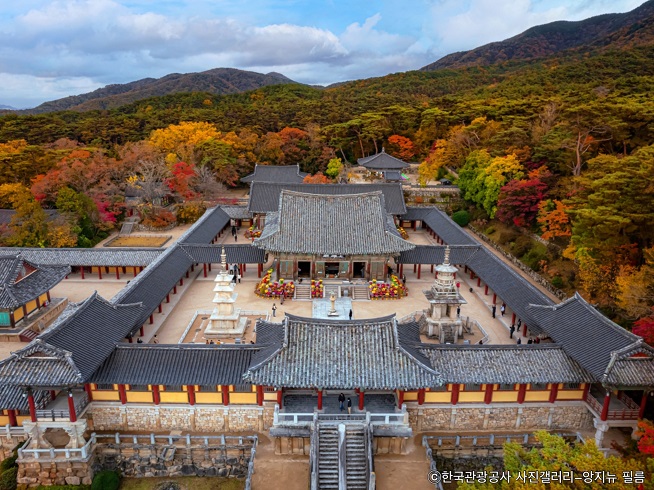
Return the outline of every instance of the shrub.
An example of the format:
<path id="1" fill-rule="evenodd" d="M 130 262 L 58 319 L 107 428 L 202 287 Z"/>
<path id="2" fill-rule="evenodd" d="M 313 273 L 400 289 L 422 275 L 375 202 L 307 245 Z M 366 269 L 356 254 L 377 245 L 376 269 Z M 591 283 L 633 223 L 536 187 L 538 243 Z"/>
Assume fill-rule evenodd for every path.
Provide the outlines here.
<path id="1" fill-rule="evenodd" d="M 540 271 L 542 262 L 547 260 L 547 251 L 546 247 L 541 244 L 536 244 L 530 249 L 521 257 L 521 261 L 532 269 L 536 271 Z"/>
<path id="2" fill-rule="evenodd" d="M 17 461 L 17 455 L 15 454 L 5 459 L 1 462 L 0 463 L 0 474 L 1 474 L 8 470 L 17 466 L 16 459 Z"/>
<path id="3" fill-rule="evenodd" d="M 499 244 L 501 245 L 505 245 L 516 240 L 520 235 L 520 234 L 512 230 L 505 230 L 500 232 L 498 239 Z"/>
<path id="4" fill-rule="evenodd" d="M 118 473 L 119 472 L 106 470 L 105 471 L 101 471 L 95 475 L 91 486 L 91 490 L 118 490 L 120 483 L 120 477 Z"/>
<path id="5" fill-rule="evenodd" d="M 16 490 L 17 486 L 17 475 L 18 469 L 16 466 L 10 468 L 2 473 L 0 476 L 0 490 Z"/>
<path id="6" fill-rule="evenodd" d="M 151 214 L 147 216 L 143 219 L 142 224 L 148 227 L 157 228 L 164 228 L 176 221 L 175 215 L 169 211 L 162 209 L 155 213 Z"/>
<path id="7" fill-rule="evenodd" d="M 452 215 L 452 220 L 460 226 L 463 227 L 467 225 L 470 221 L 470 215 L 466 210 L 461 210 L 456 212 Z"/>
<path id="8" fill-rule="evenodd" d="M 430 197 L 429 199 L 429 203 L 434 204 L 438 201 L 437 200 L 435 197 Z"/>
<path id="9" fill-rule="evenodd" d="M 492 235 L 496 230 L 494 226 L 490 226 L 485 230 L 485 234 L 488 235 Z"/>
<path id="10" fill-rule="evenodd" d="M 424 202 L 424 198 L 421 196 L 416 196 L 414 201 L 416 205 L 417 204 L 422 204 Z"/>
<path id="11" fill-rule="evenodd" d="M 517 257 L 522 257 L 530 251 L 534 245 L 532 241 L 529 237 L 522 235 L 518 235 L 515 239 L 511 245 L 510 250 L 513 255 Z"/>
<path id="12" fill-rule="evenodd" d="M 177 221 L 181 223 L 193 223 L 199 219 L 203 215 L 206 210 L 206 206 L 200 202 L 189 202 L 183 204 L 178 207 L 177 212 Z"/>
<path id="13" fill-rule="evenodd" d="M 559 276 L 556 276 L 552 278 L 551 283 L 554 287 L 559 288 L 559 289 L 563 287 L 564 283 L 563 279 Z"/>

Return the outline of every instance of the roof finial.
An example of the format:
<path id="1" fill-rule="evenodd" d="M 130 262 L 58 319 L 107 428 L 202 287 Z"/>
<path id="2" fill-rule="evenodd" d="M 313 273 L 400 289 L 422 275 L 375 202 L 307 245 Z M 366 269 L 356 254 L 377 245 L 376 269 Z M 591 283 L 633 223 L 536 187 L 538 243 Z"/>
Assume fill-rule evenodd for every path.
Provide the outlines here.
<path id="1" fill-rule="evenodd" d="M 385 149 L 382 145 L 381 153 L 385 153 Z"/>

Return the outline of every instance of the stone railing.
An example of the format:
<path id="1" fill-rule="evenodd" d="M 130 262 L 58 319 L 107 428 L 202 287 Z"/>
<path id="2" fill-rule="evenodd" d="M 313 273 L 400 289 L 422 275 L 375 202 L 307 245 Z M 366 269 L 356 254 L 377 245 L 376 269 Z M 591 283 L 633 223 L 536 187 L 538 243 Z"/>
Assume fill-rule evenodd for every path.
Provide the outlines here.
<path id="1" fill-rule="evenodd" d="M 496 242 L 470 224 L 466 226 L 477 235 L 481 239 L 501 254 L 514 265 L 536 282 L 542 286 L 559 299 L 564 301 L 568 296 L 565 292 L 553 286 L 549 281 L 522 262 L 517 258 L 505 250 Z"/>
<path id="2" fill-rule="evenodd" d="M 64 459 L 69 460 L 73 459 L 78 460 L 85 460 L 91 455 L 93 448 L 97 442 L 95 433 L 92 433 L 90 438 L 85 445 L 79 448 L 57 448 L 35 449 L 30 449 L 18 448 L 18 456 L 19 460 L 30 459 L 44 461 L 52 461 Z M 29 447 L 30 439 L 28 439 L 24 447 Z"/>

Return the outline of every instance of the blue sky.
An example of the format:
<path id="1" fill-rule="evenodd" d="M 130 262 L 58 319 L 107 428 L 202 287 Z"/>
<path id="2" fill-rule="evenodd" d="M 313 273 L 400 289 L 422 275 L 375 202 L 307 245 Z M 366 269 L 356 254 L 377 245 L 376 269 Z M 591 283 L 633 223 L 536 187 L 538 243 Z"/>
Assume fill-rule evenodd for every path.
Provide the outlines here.
<path id="1" fill-rule="evenodd" d="M 231 67 L 266 73 L 274 70 L 299 82 L 324 85 L 340 81 L 372 77 L 420 68 L 452 52 L 465 50 L 513 36 L 532 26 L 558 20 L 579 20 L 603 13 L 629 11 L 642 4 L 642 0 L 271 0 L 22 0 L 18 2 L 1 1 L 0 9 L 0 104 L 21 108 L 33 107 L 45 101 L 88 92 L 111 83 L 121 83 L 173 73 L 197 72 L 219 67 Z"/>

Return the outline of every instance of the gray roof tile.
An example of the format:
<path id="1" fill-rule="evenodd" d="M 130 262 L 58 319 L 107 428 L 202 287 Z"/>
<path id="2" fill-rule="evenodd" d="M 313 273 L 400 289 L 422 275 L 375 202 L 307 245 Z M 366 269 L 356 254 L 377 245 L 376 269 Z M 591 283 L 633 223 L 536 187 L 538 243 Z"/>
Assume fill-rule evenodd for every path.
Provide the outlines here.
<path id="1" fill-rule="evenodd" d="M 382 148 L 382 152 L 366 157 L 357 159 L 359 165 L 371 170 L 400 170 L 409 167 L 409 163 L 405 162 L 386 153 Z"/>
<path id="2" fill-rule="evenodd" d="M 164 249 L 156 248 L 112 248 L 114 247 L 88 249 L 74 248 L 13 248 L 5 247 L 0 249 L 0 254 L 4 255 L 18 252 L 27 260 L 36 264 L 46 264 L 50 266 L 146 266 L 162 253 Z"/>
<path id="3" fill-rule="evenodd" d="M 280 166 L 276 165 L 259 165 L 257 164 L 253 173 L 246 176 L 240 179 L 243 183 L 262 182 L 291 183 L 301 183 L 308 174 L 303 172 L 300 172 L 299 165 Z"/>
<path id="4" fill-rule="evenodd" d="M 226 257 L 227 264 L 244 264 L 265 263 L 265 251 L 250 244 L 228 244 L 224 245 L 218 244 L 184 244 L 180 246 L 191 256 L 193 261 L 199 263 L 220 263 L 221 259 L 220 254 L 224 246 Z"/>

